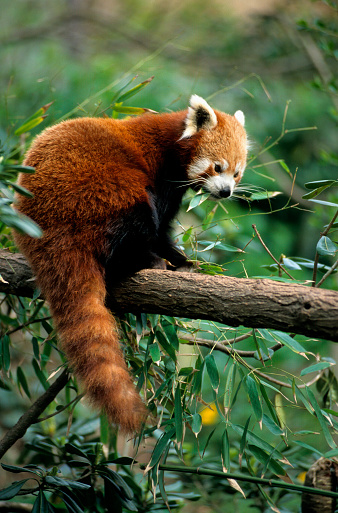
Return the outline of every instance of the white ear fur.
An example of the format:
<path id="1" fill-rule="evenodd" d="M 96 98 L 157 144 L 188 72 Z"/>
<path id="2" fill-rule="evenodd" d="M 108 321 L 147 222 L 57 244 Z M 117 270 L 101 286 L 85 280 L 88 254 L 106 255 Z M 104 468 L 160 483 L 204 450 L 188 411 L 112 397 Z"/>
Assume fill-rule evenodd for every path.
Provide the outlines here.
<path id="1" fill-rule="evenodd" d="M 214 128 L 217 124 L 217 119 L 216 115 L 214 111 L 205 100 L 197 95 L 192 95 L 190 99 L 190 107 L 188 107 L 188 113 L 185 120 L 185 129 L 180 139 L 186 138 L 192 136 L 202 129 L 210 130 Z"/>
<path id="2" fill-rule="evenodd" d="M 234 117 L 238 120 L 240 124 L 244 126 L 245 122 L 245 117 L 242 111 L 239 110 L 235 112 Z"/>

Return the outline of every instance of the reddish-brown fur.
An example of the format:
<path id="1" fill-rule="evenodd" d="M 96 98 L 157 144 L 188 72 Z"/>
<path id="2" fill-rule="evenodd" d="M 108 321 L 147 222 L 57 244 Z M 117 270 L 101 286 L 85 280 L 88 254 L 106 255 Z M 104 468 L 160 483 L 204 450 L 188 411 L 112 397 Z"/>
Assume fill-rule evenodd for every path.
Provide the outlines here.
<path id="1" fill-rule="evenodd" d="M 194 136 L 180 141 L 187 111 L 169 114 L 147 115 L 125 120 L 83 118 L 67 121 L 47 129 L 37 138 L 28 152 L 24 163 L 36 168 L 35 175 L 21 174 L 19 183 L 34 193 L 34 199 L 19 196 L 17 208 L 37 222 L 43 230 L 43 238 L 35 239 L 16 233 L 16 242 L 30 263 L 37 277 L 37 282 L 49 304 L 65 352 L 72 368 L 83 384 L 94 404 L 106 411 L 110 419 L 127 432 L 135 432 L 146 415 L 146 410 L 138 393 L 134 387 L 120 348 L 116 322 L 105 306 L 106 290 L 106 263 L 113 267 L 111 272 L 119 277 L 120 269 L 115 269 L 114 248 L 124 236 L 117 232 L 117 241 L 111 242 L 112 227 L 117 226 L 140 205 L 153 214 L 150 196 L 156 197 L 163 170 L 173 173 L 174 180 L 187 181 L 186 168 L 193 158 L 202 151 L 203 138 L 207 138 L 208 151 L 213 155 L 224 142 L 225 133 L 238 140 L 234 146 L 241 146 L 244 129 L 232 116 L 217 112 L 218 125 L 212 136 L 201 130 Z M 179 183 L 169 185 L 173 190 L 173 206 L 162 201 L 166 214 L 159 213 L 159 230 L 168 231 L 171 219 L 176 213 L 181 196 L 189 184 L 178 190 Z M 148 217 L 139 222 L 152 251 L 154 238 L 152 228 L 148 234 Z M 136 262 L 142 250 L 142 238 L 139 247 L 134 247 Z M 131 272 L 145 265 L 141 261 Z"/>

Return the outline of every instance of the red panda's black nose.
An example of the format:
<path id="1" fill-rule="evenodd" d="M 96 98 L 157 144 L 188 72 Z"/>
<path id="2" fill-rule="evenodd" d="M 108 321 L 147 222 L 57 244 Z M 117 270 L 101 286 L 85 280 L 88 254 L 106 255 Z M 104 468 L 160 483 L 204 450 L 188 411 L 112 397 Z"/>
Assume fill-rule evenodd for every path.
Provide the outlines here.
<path id="1" fill-rule="evenodd" d="M 231 195 L 231 191 L 230 187 L 225 187 L 225 188 L 219 191 L 219 196 L 222 198 L 226 198 L 230 196 Z"/>

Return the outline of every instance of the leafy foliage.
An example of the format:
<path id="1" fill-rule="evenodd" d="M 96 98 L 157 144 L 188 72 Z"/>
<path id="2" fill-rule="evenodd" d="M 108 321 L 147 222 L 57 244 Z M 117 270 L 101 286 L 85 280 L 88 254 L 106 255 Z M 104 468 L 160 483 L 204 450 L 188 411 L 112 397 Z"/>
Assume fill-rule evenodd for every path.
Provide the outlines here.
<path id="1" fill-rule="evenodd" d="M 126 360 L 152 417 L 134 442 L 124 440 L 105 420 L 86 408 L 81 392 L 74 377 L 46 410 L 46 416 L 35 420 L 25 438 L 22 455 L 14 449 L 2 466 L 5 483 L 0 492 L 0 500 L 26 500 L 36 512 L 67 511 L 73 513 L 115 511 L 164 512 L 170 510 L 191 511 L 189 503 L 198 500 L 216 511 L 226 495 L 242 494 L 247 498 L 245 504 L 262 512 L 280 507 L 285 512 L 294 499 L 286 488 L 302 490 L 300 475 L 316 457 L 338 457 L 334 436 L 338 431 L 337 411 L 338 384 L 334 373 L 335 359 L 323 355 L 327 349 L 325 342 L 270 329 L 246 329 L 161 315 L 126 315 L 120 319 Z M 178 243 L 198 265 L 199 272 L 218 274 L 258 275 L 320 286 L 324 283 L 336 288 L 337 254 L 337 181 L 330 176 L 300 184 L 310 191 L 302 195 L 302 208 L 313 211 L 312 219 L 319 236 L 306 239 L 310 249 L 306 257 L 288 253 L 288 239 L 278 245 L 264 225 L 280 215 L 285 225 L 291 212 L 301 216 L 302 212 L 291 197 L 285 200 L 275 183 L 268 192 L 261 184 L 261 175 L 268 173 L 269 165 L 278 165 L 295 183 L 296 177 L 284 159 L 270 154 L 279 151 L 287 137 L 310 133 L 307 128 L 288 128 L 289 102 L 280 120 L 281 131 L 257 147 L 249 163 L 248 176 L 257 178 L 260 185 L 239 187 L 235 203 L 214 205 L 203 193 L 187 196 L 175 230 Z M 13 425 L 11 409 L 24 410 L 50 387 L 50 382 L 65 364 L 46 306 L 37 293 L 32 299 L 3 296 L 1 307 L 0 380 L 1 406 L 6 427 Z M 0 173 L 0 214 L 3 246 L 13 246 L 6 225 L 39 237 L 40 231 L 31 221 L 18 215 L 12 207 L 15 192 L 30 194 L 13 184 L 18 172 L 34 172 L 20 164 L 20 145 L 30 143 L 32 130 L 45 120 L 46 104 L 15 128 L 11 148 L 3 149 Z M 151 78 L 135 85 L 133 76 L 109 85 L 79 105 L 82 110 L 97 100 L 101 111 L 114 117 L 140 114 L 147 109 L 126 103 L 151 83 Z M 258 215 L 269 247 L 281 247 L 279 258 L 272 261 L 261 236 L 262 229 L 252 231 L 252 217 Z M 184 472 L 184 468 L 208 470 L 203 477 L 197 472 Z M 11 482 L 10 475 L 24 473 L 22 480 Z M 62 114 L 62 120 L 79 112 L 78 108 Z M 331 153 L 325 157 L 334 163 L 336 157 Z M 327 93 L 329 83 L 319 88 Z M 318 354 L 319 343 L 325 348 Z M 268 484 L 277 481 L 276 488 Z M 309 28 L 301 23 L 302 31 Z"/>

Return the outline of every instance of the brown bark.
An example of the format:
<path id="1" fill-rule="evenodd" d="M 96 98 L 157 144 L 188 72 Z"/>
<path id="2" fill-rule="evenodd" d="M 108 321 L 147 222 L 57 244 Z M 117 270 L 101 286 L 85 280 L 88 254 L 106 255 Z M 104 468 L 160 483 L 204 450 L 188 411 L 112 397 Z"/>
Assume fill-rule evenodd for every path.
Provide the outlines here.
<path id="1" fill-rule="evenodd" d="M 338 480 L 338 462 L 320 457 L 310 468 L 306 475 L 305 482 L 305 486 L 336 492 Z M 312 493 L 302 493 L 302 513 L 331 513 L 336 511 L 337 502 L 334 498 L 310 494 Z"/>
<path id="2" fill-rule="evenodd" d="M 265 327 L 295 333 L 317 338 L 322 338 L 338 342 L 338 292 L 325 289 L 319 289 L 291 283 L 283 283 L 267 279 L 249 279 L 155 270 L 143 270 L 127 280 L 118 288 L 113 291 L 114 299 L 109 302 L 115 312 L 158 313 L 195 319 L 207 319 L 223 323 L 235 327 L 241 325 L 254 328 Z M 23 256 L 3 250 L 0 254 L 0 274 L 8 283 L 0 283 L 0 291 L 18 295 L 31 296 L 34 286 L 31 272 Z"/>

